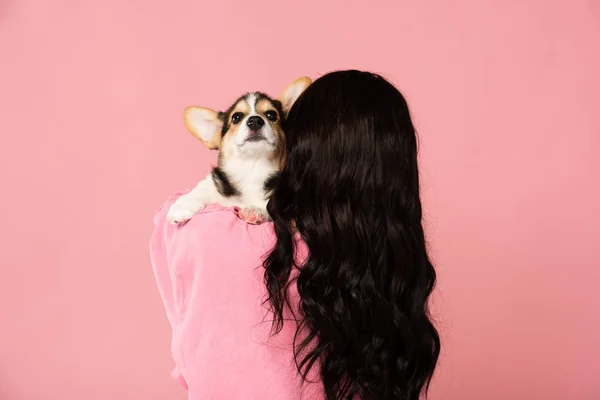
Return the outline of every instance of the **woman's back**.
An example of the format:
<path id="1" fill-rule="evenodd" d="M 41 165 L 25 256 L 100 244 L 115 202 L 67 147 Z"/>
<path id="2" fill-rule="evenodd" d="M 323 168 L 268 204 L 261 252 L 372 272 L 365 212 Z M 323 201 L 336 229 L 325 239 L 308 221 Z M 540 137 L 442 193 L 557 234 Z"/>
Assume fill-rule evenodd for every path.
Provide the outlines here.
<path id="1" fill-rule="evenodd" d="M 219 206 L 209 206 L 180 228 L 166 222 L 166 211 L 175 199 L 171 198 L 155 214 L 155 229 L 151 242 L 151 256 L 157 283 L 173 330 L 172 352 L 176 367 L 172 376 L 188 389 L 190 400 L 217 399 L 271 399 L 275 400 L 320 399 L 322 390 L 318 384 L 303 385 L 293 362 L 292 344 L 296 324 L 291 320 L 277 336 L 270 336 L 272 318 L 263 304 L 266 295 L 261 260 L 276 242 L 272 224 L 249 225 L 239 219 L 233 209 L 226 209 Z"/>

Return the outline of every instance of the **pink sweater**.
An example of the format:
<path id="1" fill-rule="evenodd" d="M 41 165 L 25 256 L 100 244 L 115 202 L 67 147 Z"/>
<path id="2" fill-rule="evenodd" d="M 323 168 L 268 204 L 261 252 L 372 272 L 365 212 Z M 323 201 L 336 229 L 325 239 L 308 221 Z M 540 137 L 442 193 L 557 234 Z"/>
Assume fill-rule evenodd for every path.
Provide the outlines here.
<path id="1" fill-rule="evenodd" d="M 322 399 L 320 383 L 302 384 L 293 362 L 292 351 L 292 340 L 295 329 L 295 322 L 286 323 L 283 330 L 274 337 L 270 337 L 271 317 L 262 303 L 265 298 L 262 263 L 264 256 L 274 245 L 275 239 L 272 223 L 249 225 L 237 217 L 235 209 L 212 205 L 197 214 L 184 226 L 174 226 L 166 221 L 166 215 L 177 194 L 160 207 L 154 218 L 155 229 L 150 244 L 151 257 L 156 280 L 172 330 L 171 348 L 175 366 L 172 375 L 188 392 L 189 400 L 268 400 Z M 299 257 L 306 255 L 306 249 L 300 241 Z M 292 299 L 297 299 L 297 294 L 292 293 Z"/>

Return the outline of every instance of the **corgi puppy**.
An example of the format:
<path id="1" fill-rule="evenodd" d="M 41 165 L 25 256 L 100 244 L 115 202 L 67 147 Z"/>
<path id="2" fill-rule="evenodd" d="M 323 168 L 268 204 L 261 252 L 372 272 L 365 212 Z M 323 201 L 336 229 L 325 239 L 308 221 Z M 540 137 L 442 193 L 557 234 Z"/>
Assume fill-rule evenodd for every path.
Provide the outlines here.
<path id="1" fill-rule="evenodd" d="M 291 83 L 281 94 L 278 99 L 273 99 L 263 93 L 257 92 L 248 93 L 242 96 L 225 112 L 217 112 L 207 108 L 193 106 L 184 110 L 184 123 L 189 132 L 204 143 L 210 149 L 219 149 L 217 166 L 189 192 L 178 198 L 170 208 L 167 217 L 168 221 L 174 224 L 184 223 L 208 204 L 217 203 L 225 207 L 235 206 L 240 208 L 242 216 L 250 215 L 256 217 L 256 221 L 250 219 L 249 222 L 261 222 L 269 219 L 266 209 L 269 195 L 269 179 L 280 170 L 284 159 L 285 139 L 282 124 L 293 104 L 300 95 L 311 83 L 310 77 L 302 77 Z"/>

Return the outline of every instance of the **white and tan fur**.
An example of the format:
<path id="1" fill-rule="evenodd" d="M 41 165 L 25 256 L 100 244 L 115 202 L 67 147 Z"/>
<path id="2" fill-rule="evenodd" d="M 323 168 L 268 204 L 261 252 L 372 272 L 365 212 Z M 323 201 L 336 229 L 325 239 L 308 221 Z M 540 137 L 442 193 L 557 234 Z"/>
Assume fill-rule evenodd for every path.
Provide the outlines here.
<path id="1" fill-rule="evenodd" d="M 184 110 L 184 122 L 191 134 L 202 141 L 209 149 L 219 149 L 218 165 L 188 193 L 178 198 L 169 210 L 167 218 L 171 223 L 178 224 L 188 221 L 197 212 L 203 209 L 206 205 L 216 203 L 226 207 L 235 206 L 243 210 L 251 210 L 268 219 L 266 208 L 269 194 L 265 185 L 269 178 L 280 170 L 284 158 L 285 139 L 281 124 L 295 101 L 311 82 L 310 78 L 302 77 L 291 83 L 282 93 L 276 101 L 259 92 L 249 93 L 239 98 L 227 112 L 217 112 L 207 108 L 193 106 Z M 277 118 L 273 119 L 274 112 Z"/>

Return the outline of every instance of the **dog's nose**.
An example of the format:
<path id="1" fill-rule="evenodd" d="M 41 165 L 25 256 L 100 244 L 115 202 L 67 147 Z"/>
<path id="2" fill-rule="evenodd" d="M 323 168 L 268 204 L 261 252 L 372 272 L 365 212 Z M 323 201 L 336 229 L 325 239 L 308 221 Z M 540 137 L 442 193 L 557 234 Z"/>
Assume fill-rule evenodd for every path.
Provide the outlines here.
<path id="1" fill-rule="evenodd" d="M 259 116 L 250 116 L 247 121 L 247 125 L 250 130 L 255 131 L 259 130 L 264 124 L 264 120 Z"/>

